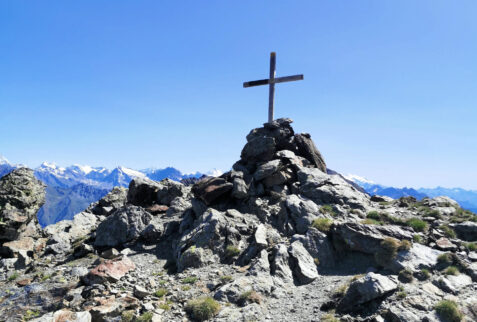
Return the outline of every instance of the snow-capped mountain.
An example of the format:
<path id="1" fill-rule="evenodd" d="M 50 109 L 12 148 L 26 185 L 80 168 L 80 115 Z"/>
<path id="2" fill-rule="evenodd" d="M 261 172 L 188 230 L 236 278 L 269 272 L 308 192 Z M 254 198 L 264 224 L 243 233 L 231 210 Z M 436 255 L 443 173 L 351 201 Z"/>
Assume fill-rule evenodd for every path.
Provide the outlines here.
<path id="1" fill-rule="evenodd" d="M 43 162 L 40 166 L 34 169 L 36 177 L 47 185 L 45 204 L 39 212 L 38 217 L 40 224 L 44 226 L 66 219 L 72 219 L 75 214 L 85 209 L 93 202 L 97 201 L 109 192 L 113 187 L 117 186 L 128 187 L 130 181 L 135 178 L 140 177 L 147 177 L 153 180 L 158 181 L 167 178 L 178 181 L 185 179 L 201 177 L 203 174 L 198 172 L 190 174 L 184 174 L 172 167 L 168 167 L 164 169 L 151 168 L 139 171 L 121 166 L 115 168 L 111 170 L 104 167 L 93 167 L 86 165 L 80 165 L 76 164 L 66 167 L 61 167 L 51 162 Z M 4 176 L 20 165 L 13 165 L 5 158 L 0 155 L 0 177 Z M 215 169 L 210 174 L 221 174 L 221 172 Z"/>
<path id="2" fill-rule="evenodd" d="M 416 189 L 407 187 L 401 188 L 392 187 L 381 185 L 360 176 L 348 174 L 343 177 L 359 185 L 370 195 L 377 195 L 388 196 L 395 199 L 405 196 L 412 196 L 419 200 L 426 197 L 448 196 L 456 201 L 464 208 L 477 213 L 477 190 L 467 190 L 460 188 L 445 188 L 441 187 L 431 188 L 420 188 Z"/>

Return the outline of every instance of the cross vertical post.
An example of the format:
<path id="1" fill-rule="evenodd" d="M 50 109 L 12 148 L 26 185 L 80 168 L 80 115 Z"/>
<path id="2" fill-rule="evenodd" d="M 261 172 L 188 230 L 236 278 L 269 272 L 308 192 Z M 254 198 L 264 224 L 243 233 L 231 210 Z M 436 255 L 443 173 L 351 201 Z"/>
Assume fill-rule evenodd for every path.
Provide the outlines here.
<path id="1" fill-rule="evenodd" d="M 270 70 L 269 81 L 270 79 L 269 88 L 269 102 L 268 121 L 269 123 L 273 121 L 274 117 L 274 99 L 275 85 L 274 81 L 276 74 L 276 54 L 275 52 L 271 52 L 270 57 Z"/>

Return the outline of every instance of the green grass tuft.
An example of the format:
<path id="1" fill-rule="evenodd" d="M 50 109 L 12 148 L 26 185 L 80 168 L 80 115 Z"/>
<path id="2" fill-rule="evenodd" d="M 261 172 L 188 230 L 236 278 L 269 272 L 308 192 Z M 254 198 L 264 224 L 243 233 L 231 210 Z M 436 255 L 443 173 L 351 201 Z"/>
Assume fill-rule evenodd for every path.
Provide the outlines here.
<path id="1" fill-rule="evenodd" d="M 185 309 L 188 314 L 193 318 L 199 321 L 204 321 L 210 319 L 216 315 L 217 315 L 221 308 L 219 303 L 210 297 L 204 297 L 192 300 L 191 300 L 186 304 Z"/>
<path id="2" fill-rule="evenodd" d="M 312 226 L 322 232 L 327 233 L 330 229 L 333 223 L 333 222 L 331 219 L 327 218 L 318 218 L 314 220 L 313 219 Z"/>
<path id="3" fill-rule="evenodd" d="M 438 303 L 435 307 L 435 309 L 440 318 L 445 321 L 452 322 L 459 322 L 463 319 L 463 315 L 460 311 L 456 302 L 448 300 L 443 300 Z"/>
<path id="4" fill-rule="evenodd" d="M 422 232 L 426 231 L 428 226 L 426 222 L 418 218 L 412 218 L 408 220 L 407 219 L 406 223 L 409 227 L 413 228 L 414 231 Z"/>

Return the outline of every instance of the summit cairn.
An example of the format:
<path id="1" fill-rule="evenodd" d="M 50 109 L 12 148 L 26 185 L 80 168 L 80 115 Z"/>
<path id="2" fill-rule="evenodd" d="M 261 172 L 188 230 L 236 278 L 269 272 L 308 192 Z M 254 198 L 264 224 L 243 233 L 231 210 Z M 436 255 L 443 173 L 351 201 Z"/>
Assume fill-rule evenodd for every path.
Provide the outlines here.
<path id="1" fill-rule="evenodd" d="M 328 169 L 309 134 L 295 134 L 290 119 L 282 118 L 269 122 L 249 133 L 240 157 L 231 170 L 218 177 L 206 177 L 189 186 L 168 179 L 158 182 L 142 178 L 134 179 L 127 190 L 115 188 L 105 197 L 74 217 L 47 227 L 34 236 L 36 224 L 33 214 L 44 201 L 44 188 L 27 168 L 0 179 L 0 228 L 4 233 L 0 265 L 0 317 L 7 321 L 205 321 L 335 321 L 435 321 L 449 319 L 453 321 L 477 321 L 477 297 L 475 293 L 477 278 L 477 215 L 464 210 L 453 200 L 443 197 L 419 200 L 408 197 L 397 200 L 385 197 L 368 195 L 337 173 Z"/>

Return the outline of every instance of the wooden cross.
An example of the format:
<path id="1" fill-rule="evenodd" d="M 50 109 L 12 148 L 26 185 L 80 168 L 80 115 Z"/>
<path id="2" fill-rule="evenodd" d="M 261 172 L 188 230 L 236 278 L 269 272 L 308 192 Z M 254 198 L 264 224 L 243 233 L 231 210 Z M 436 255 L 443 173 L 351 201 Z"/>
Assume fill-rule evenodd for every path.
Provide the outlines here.
<path id="1" fill-rule="evenodd" d="M 253 81 L 246 82 L 242 83 L 244 88 L 256 86 L 269 84 L 269 102 L 268 121 L 269 123 L 273 121 L 274 117 L 274 100 L 275 84 L 280 83 L 294 81 L 303 80 L 304 78 L 303 74 L 290 76 L 281 77 L 275 78 L 276 72 L 276 53 L 271 51 L 270 58 L 270 75 L 269 79 L 265 79 Z"/>

